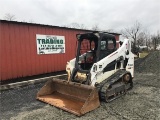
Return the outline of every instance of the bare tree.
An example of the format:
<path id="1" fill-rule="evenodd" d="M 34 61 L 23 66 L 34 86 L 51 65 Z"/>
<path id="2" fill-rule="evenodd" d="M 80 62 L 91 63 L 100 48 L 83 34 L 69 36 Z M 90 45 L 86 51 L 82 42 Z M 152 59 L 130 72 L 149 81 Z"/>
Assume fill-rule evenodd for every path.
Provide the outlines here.
<path id="1" fill-rule="evenodd" d="M 114 32 L 114 29 L 108 29 L 106 30 L 101 30 L 104 32 L 108 32 L 109 33 Z"/>
<path id="2" fill-rule="evenodd" d="M 149 32 L 147 31 L 142 31 L 142 33 L 141 31 L 137 37 L 137 46 L 140 47 L 141 46 L 146 47 L 146 50 L 150 50 L 148 49 L 151 48 L 151 36 Z"/>
<path id="3" fill-rule="evenodd" d="M 145 39 L 146 41 L 146 36 L 145 32 L 140 32 L 138 36 L 137 37 L 137 46 L 141 46 L 139 45 L 143 46 L 147 44 L 144 43 L 146 43 Z"/>
<path id="4" fill-rule="evenodd" d="M 122 31 L 123 36 L 128 38 L 132 38 L 134 41 L 136 45 L 137 40 L 137 36 L 138 36 L 141 30 L 141 25 L 137 20 L 134 25 L 130 27 L 126 28 L 123 30 Z"/>
<path id="5" fill-rule="evenodd" d="M 22 22 L 26 22 L 26 20 L 22 20 Z"/>
<path id="6" fill-rule="evenodd" d="M 137 43 L 138 47 L 139 45 L 143 45 L 147 46 L 148 44 L 148 42 L 150 38 L 150 33 L 147 31 L 142 31 L 142 33 L 141 31 L 137 37 Z"/>
<path id="7" fill-rule="evenodd" d="M 158 31 L 157 34 L 153 35 L 149 35 L 151 34 L 147 31 L 143 31 L 142 33 L 141 31 L 137 37 L 137 46 L 141 46 L 139 45 L 143 46 L 147 46 L 147 51 L 149 47 L 150 49 L 152 46 L 154 50 L 156 50 L 158 46 L 159 44 L 160 46 L 160 34 Z"/>
<path id="8" fill-rule="evenodd" d="M 154 35 L 151 37 L 153 46 L 154 48 L 155 51 L 157 47 L 160 43 L 160 33 L 158 32 L 157 31 L 157 35 Z"/>
<path id="9" fill-rule="evenodd" d="M 96 31 L 100 30 L 99 26 L 97 25 L 99 24 L 94 24 L 96 25 L 93 25 L 91 29 Z"/>
<path id="10" fill-rule="evenodd" d="M 151 36 L 149 32 L 147 31 L 146 31 L 144 36 L 145 42 L 146 47 L 147 45 L 147 51 L 149 47 L 150 49 L 151 47 Z"/>
<path id="11" fill-rule="evenodd" d="M 80 27 L 78 28 L 83 29 L 87 29 L 87 28 L 84 24 L 80 24 Z"/>
<path id="12" fill-rule="evenodd" d="M 69 26 L 64 24 L 65 25 L 61 25 L 61 27 L 64 27 L 69 28 Z"/>
<path id="13" fill-rule="evenodd" d="M 35 22 L 31 19 L 30 18 L 29 23 L 33 23 Z"/>
<path id="14" fill-rule="evenodd" d="M 77 23 L 71 23 L 70 26 L 72 28 L 79 28 L 80 25 Z"/>
<path id="15" fill-rule="evenodd" d="M 140 23 L 137 21 L 136 21 L 133 26 L 127 28 L 123 28 L 125 29 L 121 31 L 123 36 L 127 38 L 129 38 L 133 39 L 134 43 L 133 44 L 133 51 L 134 53 L 136 48 L 137 42 L 137 37 L 138 37 L 140 33 L 142 28 Z"/>
<path id="16" fill-rule="evenodd" d="M 71 28 L 83 29 L 86 29 L 86 26 L 84 24 L 80 24 L 75 22 L 73 23 L 72 23 L 69 25 L 64 25 Z"/>
<path id="17" fill-rule="evenodd" d="M 7 13 L 6 15 L 5 13 L 4 19 L 7 20 L 12 21 L 16 19 L 15 15 L 13 15 L 9 13 Z"/>

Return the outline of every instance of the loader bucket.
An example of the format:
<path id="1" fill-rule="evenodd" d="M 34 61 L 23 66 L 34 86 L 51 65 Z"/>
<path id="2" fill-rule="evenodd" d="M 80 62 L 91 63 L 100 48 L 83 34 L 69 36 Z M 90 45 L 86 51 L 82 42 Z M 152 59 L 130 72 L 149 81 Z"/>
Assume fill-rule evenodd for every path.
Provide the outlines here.
<path id="1" fill-rule="evenodd" d="M 95 87 L 90 86 L 77 83 L 73 82 L 69 82 L 65 80 L 55 79 L 55 78 L 53 79 L 48 81 L 40 90 L 37 95 L 37 99 L 62 109 L 72 113 L 76 115 L 80 116 L 90 111 L 95 109 L 100 105 L 98 93 Z"/>

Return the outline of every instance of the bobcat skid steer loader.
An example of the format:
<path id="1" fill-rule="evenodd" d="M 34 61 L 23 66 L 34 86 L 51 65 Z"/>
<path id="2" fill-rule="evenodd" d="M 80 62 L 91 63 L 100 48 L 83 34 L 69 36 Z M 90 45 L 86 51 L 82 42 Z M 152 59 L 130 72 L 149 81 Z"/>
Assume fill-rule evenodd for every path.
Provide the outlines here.
<path id="1" fill-rule="evenodd" d="M 131 51 L 131 42 L 129 39 L 125 39 L 123 42 L 117 43 L 115 37 L 110 34 L 97 32 L 93 33 L 77 34 L 78 43 L 77 52 L 76 58 L 69 61 L 66 66 L 66 70 L 68 74 L 68 80 L 62 80 L 54 78 L 46 83 L 40 90 L 37 95 L 37 99 L 72 113 L 76 115 L 80 116 L 86 113 L 99 107 L 101 101 L 109 102 L 123 95 L 130 89 L 134 86 L 132 80 L 134 73 L 134 56 Z M 120 47 L 117 49 L 115 44 L 120 44 Z"/>

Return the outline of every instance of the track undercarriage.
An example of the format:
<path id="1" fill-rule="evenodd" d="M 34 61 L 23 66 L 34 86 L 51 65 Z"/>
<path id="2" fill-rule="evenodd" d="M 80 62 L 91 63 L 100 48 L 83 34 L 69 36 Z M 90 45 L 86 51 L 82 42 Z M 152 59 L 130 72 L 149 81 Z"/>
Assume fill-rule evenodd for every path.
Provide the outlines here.
<path id="1" fill-rule="evenodd" d="M 131 73 L 129 73 L 124 70 L 120 70 L 118 71 L 113 75 L 111 76 L 107 79 L 102 82 L 96 86 L 99 92 L 99 95 L 100 99 L 106 102 L 110 102 L 115 99 L 118 98 L 123 95 L 126 94 L 127 91 L 133 87 L 132 78 L 130 74 Z"/>

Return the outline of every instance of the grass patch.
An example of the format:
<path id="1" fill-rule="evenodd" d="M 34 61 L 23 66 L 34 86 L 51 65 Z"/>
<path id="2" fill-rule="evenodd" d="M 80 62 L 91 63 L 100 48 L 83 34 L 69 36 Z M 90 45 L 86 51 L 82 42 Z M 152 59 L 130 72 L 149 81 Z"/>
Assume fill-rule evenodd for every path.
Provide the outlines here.
<path id="1" fill-rule="evenodd" d="M 146 52 L 142 52 L 144 53 L 139 53 L 139 58 L 144 58 L 145 57 L 150 53 Z"/>

